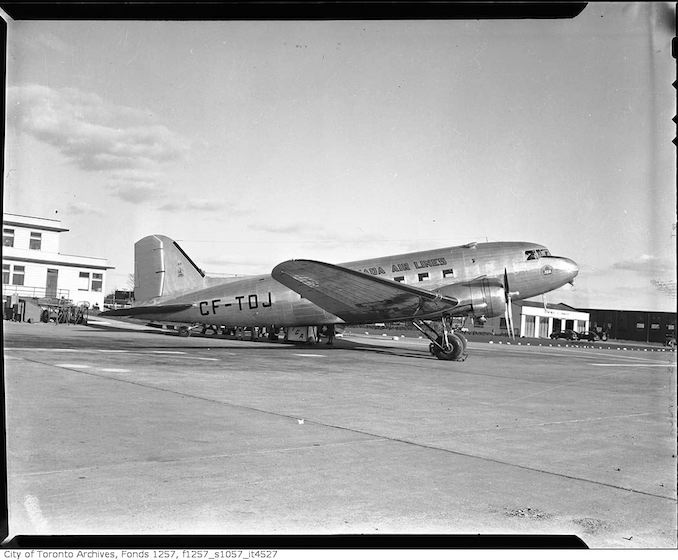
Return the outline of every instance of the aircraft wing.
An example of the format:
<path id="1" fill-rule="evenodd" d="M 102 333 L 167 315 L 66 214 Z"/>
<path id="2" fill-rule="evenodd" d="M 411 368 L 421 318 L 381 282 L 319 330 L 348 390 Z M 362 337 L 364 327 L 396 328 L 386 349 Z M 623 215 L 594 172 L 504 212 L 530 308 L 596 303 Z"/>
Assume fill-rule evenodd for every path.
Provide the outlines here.
<path id="1" fill-rule="evenodd" d="M 137 307 L 125 308 L 114 310 L 104 311 L 97 316 L 102 317 L 128 316 L 132 317 L 141 315 L 158 314 L 167 314 L 185 310 L 193 307 L 193 304 L 186 303 L 188 304 L 176 304 L 141 306 Z"/>
<path id="2" fill-rule="evenodd" d="M 457 306 L 458 302 L 456 298 L 443 296 L 437 293 L 330 264 L 311 260 L 291 260 L 278 264 L 272 271 L 273 278 L 318 306 L 348 322 L 369 322 L 395 320 L 413 317 L 426 317 Z"/>

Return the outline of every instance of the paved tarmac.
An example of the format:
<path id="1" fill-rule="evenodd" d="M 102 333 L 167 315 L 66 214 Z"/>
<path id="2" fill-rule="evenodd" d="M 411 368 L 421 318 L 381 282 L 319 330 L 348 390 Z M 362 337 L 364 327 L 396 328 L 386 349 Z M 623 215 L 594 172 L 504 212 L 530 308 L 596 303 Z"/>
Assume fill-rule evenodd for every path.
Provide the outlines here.
<path id="1" fill-rule="evenodd" d="M 470 343 L 470 358 L 464 363 L 439 361 L 427 353 L 427 341 L 346 335 L 332 347 L 177 336 L 110 320 L 92 326 L 4 323 L 10 535 L 69 534 L 374 534 L 393 533 L 578 534 L 590 548 L 676 547 L 676 374 L 674 353 Z"/>

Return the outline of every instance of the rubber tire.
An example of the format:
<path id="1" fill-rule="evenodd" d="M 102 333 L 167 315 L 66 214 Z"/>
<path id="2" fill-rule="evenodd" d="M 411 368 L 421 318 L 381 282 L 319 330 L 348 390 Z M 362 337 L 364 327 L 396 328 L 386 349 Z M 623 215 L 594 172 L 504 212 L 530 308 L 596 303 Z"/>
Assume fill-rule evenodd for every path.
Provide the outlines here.
<path id="1" fill-rule="evenodd" d="M 178 329 L 178 336 L 183 337 L 189 337 L 190 335 L 190 330 L 187 328 L 183 327 Z"/>
<path id="2" fill-rule="evenodd" d="M 467 355 L 466 350 L 467 342 L 465 337 L 452 333 L 448 335 L 448 340 L 451 345 L 451 349 L 447 351 L 443 351 L 438 347 L 432 344 L 432 352 L 437 359 L 451 361 L 464 361 Z M 438 338 L 438 343 L 442 345 L 443 338 L 442 336 Z"/>

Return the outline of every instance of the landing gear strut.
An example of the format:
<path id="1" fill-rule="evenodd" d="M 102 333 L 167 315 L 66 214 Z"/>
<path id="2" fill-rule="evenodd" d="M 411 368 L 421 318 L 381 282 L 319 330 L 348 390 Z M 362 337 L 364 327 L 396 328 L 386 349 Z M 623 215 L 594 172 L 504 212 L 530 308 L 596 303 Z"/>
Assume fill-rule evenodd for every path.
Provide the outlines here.
<path id="1" fill-rule="evenodd" d="M 467 358 L 467 341 L 464 336 L 454 331 L 451 327 L 451 318 L 445 315 L 442 319 L 443 334 L 442 335 L 427 323 L 421 320 L 413 320 L 413 326 L 432 341 L 429 347 L 429 351 L 440 360 L 463 361 Z"/>

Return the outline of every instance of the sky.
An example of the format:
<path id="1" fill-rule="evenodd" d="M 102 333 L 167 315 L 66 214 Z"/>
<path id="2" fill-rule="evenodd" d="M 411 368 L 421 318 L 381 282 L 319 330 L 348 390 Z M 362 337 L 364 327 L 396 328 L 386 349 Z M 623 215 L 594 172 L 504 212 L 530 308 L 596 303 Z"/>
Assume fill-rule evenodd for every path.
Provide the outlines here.
<path id="1" fill-rule="evenodd" d="M 71 231 L 62 234 L 61 253 L 108 258 L 107 290 L 128 288 L 133 266 L 133 242 L 155 232 L 173 237 L 208 274 L 267 274 L 277 263 L 292 258 L 310 258 L 335 263 L 481 241 L 531 241 L 576 261 L 581 270 L 574 284 L 547 295 L 548 301 L 583 308 L 676 311 L 676 194 L 674 61 L 671 56 L 673 3 L 591 3 L 574 19 L 549 20 L 241 21 L 218 22 L 8 21 L 4 212 L 59 219 Z"/>

